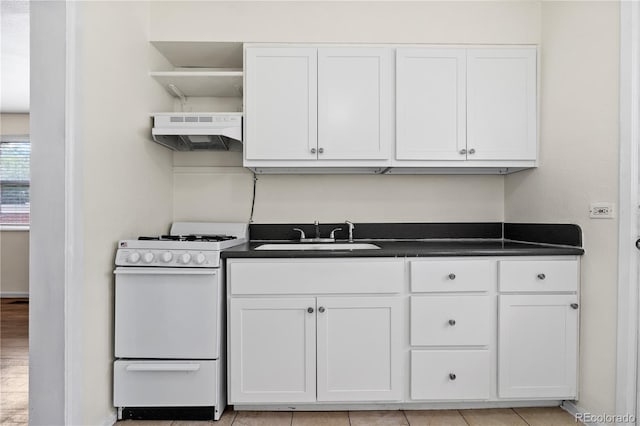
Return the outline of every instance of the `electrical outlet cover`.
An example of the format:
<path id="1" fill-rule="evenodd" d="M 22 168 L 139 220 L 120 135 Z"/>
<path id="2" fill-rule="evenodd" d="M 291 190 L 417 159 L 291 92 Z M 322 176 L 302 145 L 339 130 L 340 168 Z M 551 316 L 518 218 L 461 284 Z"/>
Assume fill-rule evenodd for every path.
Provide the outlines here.
<path id="1" fill-rule="evenodd" d="M 610 219 L 614 218 L 614 204 L 606 202 L 597 202 L 590 205 L 590 218 L 597 219 Z"/>

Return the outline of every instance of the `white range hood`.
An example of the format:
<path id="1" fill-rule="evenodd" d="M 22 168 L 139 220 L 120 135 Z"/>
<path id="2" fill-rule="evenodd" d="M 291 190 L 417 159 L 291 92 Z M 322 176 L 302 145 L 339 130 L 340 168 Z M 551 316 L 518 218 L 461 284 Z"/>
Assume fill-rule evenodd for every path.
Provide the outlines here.
<path id="1" fill-rule="evenodd" d="M 178 112 L 174 113 L 159 113 L 153 114 L 154 123 L 152 133 L 153 140 L 172 150 L 181 151 L 206 150 L 227 150 L 234 144 L 242 144 L 242 113 L 187 113 Z"/>

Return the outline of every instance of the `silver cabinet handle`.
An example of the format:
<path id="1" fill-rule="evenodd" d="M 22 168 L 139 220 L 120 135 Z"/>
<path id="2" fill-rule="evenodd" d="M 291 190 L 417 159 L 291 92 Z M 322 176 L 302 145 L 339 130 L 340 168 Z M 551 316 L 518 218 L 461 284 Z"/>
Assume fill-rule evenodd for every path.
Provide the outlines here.
<path id="1" fill-rule="evenodd" d="M 543 273 L 541 273 L 537 275 L 537 278 L 541 280 L 544 280 L 546 277 L 547 276 Z"/>
<path id="2" fill-rule="evenodd" d="M 450 319 L 448 322 L 448 323 L 450 326 L 454 326 L 456 325 L 456 321 L 454 319 Z"/>
<path id="3" fill-rule="evenodd" d="M 311 148 L 310 152 L 313 154 L 317 153 L 316 152 L 316 148 Z"/>
<path id="4" fill-rule="evenodd" d="M 448 277 L 450 280 L 454 280 L 456 279 L 456 275 L 454 273 L 450 273 L 448 276 Z"/>
<path id="5" fill-rule="evenodd" d="M 573 309 L 578 309 L 579 305 L 578 303 L 573 303 L 569 305 L 571 306 L 570 307 Z"/>
<path id="6" fill-rule="evenodd" d="M 471 148 L 468 152 L 470 153 L 468 154 L 475 154 L 476 150 L 475 152 L 475 149 Z"/>
<path id="7" fill-rule="evenodd" d="M 318 153 L 321 154 L 325 151 L 324 150 L 322 147 L 318 149 Z"/>
<path id="8" fill-rule="evenodd" d="M 462 149 L 458 152 L 462 155 L 463 155 L 467 153 L 467 150 L 466 149 Z"/>
<path id="9" fill-rule="evenodd" d="M 312 313 L 314 312 L 314 308 L 313 307 L 309 307 L 307 310 L 308 313 Z"/>
<path id="10" fill-rule="evenodd" d="M 325 312 L 325 308 L 321 306 L 321 307 L 318 308 L 318 310 L 320 313 L 324 313 Z"/>
<path id="11" fill-rule="evenodd" d="M 456 380 L 456 376 L 457 377 L 455 373 L 450 373 L 449 375 L 449 379 L 453 381 L 454 380 Z"/>

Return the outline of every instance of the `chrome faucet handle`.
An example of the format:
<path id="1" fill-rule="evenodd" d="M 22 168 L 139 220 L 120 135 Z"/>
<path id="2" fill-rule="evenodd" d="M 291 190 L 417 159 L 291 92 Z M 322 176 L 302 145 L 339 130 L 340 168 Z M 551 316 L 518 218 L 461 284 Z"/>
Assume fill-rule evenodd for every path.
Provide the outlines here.
<path id="1" fill-rule="evenodd" d="M 320 225 L 318 220 L 314 221 L 315 231 L 315 238 L 319 239 L 320 237 Z"/>
<path id="2" fill-rule="evenodd" d="M 296 231 L 300 232 L 300 240 L 305 239 L 306 237 L 305 233 L 302 229 L 298 228 L 293 228 L 293 231 Z"/>
<path id="3" fill-rule="evenodd" d="M 341 228 L 337 228 L 333 229 L 330 233 L 330 237 L 328 238 L 335 239 L 335 233 L 336 231 L 340 231 L 343 229 Z"/>
<path id="4" fill-rule="evenodd" d="M 351 222 L 347 220 L 346 219 L 345 223 L 348 227 L 348 240 L 349 242 L 353 242 L 353 230 L 355 227 L 355 225 Z"/>

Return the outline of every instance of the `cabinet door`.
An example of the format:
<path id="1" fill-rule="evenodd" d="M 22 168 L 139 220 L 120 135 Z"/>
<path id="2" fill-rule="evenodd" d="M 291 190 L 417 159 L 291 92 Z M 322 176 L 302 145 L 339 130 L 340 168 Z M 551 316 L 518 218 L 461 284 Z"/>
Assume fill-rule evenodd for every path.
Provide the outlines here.
<path id="1" fill-rule="evenodd" d="M 391 60 L 391 50 L 386 48 L 319 48 L 318 53 L 318 160 L 363 159 L 388 159 L 390 150 L 392 117 L 390 92 L 393 83 L 390 72 Z"/>
<path id="2" fill-rule="evenodd" d="M 230 343 L 229 370 L 230 391 L 229 404 L 244 403 L 308 402 L 315 401 L 316 386 L 315 355 L 316 351 L 315 334 L 316 321 L 315 306 L 315 298 L 291 298 L 287 299 L 271 298 L 231 299 L 230 304 L 229 345 Z"/>
<path id="3" fill-rule="evenodd" d="M 469 49 L 467 55 L 467 160 L 535 160 L 537 152 L 536 89 L 536 48 L 515 48 L 513 49 Z"/>
<path id="4" fill-rule="evenodd" d="M 499 305 L 499 396 L 503 398 L 545 398 L 572 399 L 576 397 L 576 382 L 578 335 L 578 310 L 570 305 L 577 303 L 577 295 L 501 295 Z"/>
<path id="5" fill-rule="evenodd" d="M 317 339 L 318 353 L 317 373 L 318 381 L 317 393 L 318 401 L 389 401 L 401 399 L 401 381 L 402 361 L 400 351 L 402 327 L 401 322 L 401 299 L 397 297 L 323 297 L 317 299 L 318 309 Z"/>
<path id="6" fill-rule="evenodd" d="M 317 48 L 260 48 L 256 47 L 246 49 L 246 74 L 245 89 L 246 93 L 245 118 L 246 134 L 244 145 L 246 159 L 251 160 L 273 159 L 278 160 L 315 160 L 317 143 Z"/>
<path id="7" fill-rule="evenodd" d="M 466 100 L 465 96 L 466 84 L 466 55 L 464 49 L 418 48 L 398 48 L 396 55 L 396 158 L 400 160 L 465 160 L 466 136 Z"/>

